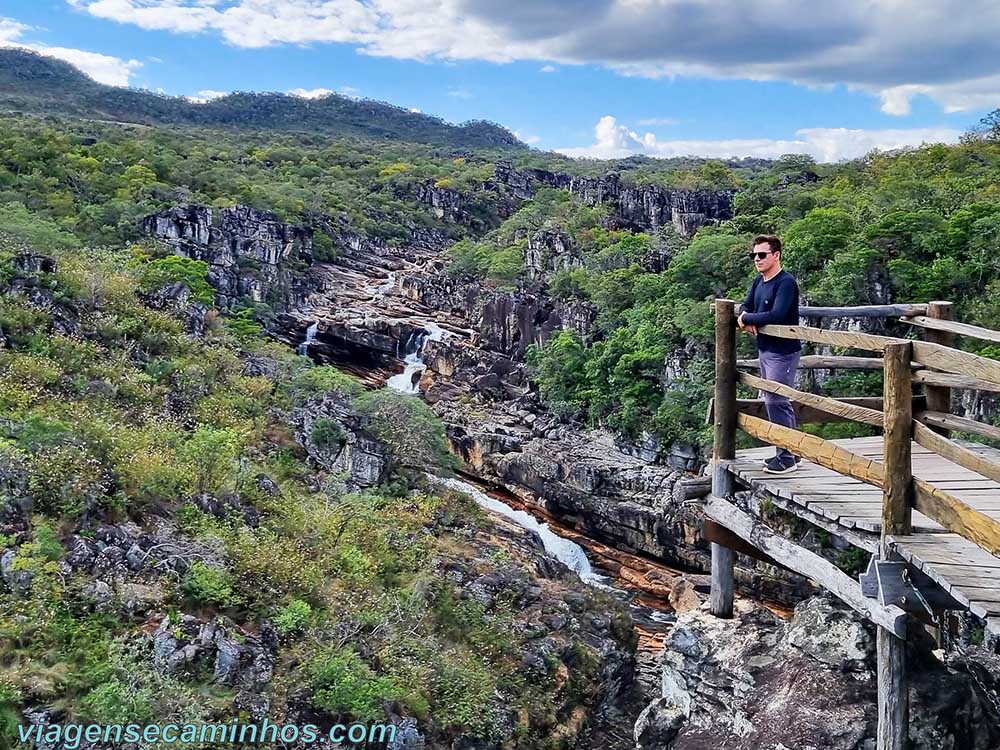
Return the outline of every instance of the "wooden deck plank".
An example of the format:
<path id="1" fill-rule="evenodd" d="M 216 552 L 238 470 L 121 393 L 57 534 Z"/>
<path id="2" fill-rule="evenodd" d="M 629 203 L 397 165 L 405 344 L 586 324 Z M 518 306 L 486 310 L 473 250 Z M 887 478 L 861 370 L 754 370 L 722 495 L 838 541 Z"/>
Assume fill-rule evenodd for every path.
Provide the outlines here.
<path id="1" fill-rule="evenodd" d="M 764 491 L 779 500 L 778 506 L 834 533 L 839 529 L 854 539 L 851 543 L 869 550 L 875 548 L 881 527 L 882 491 L 876 487 L 807 461 L 802 462 L 798 471 L 789 475 L 771 475 L 762 471 L 760 460 L 773 454 L 773 447 L 739 451 L 728 468 L 747 485 Z M 959 535 L 948 532 L 935 521 L 914 510 L 912 535 L 893 539 L 894 547 L 910 563 L 927 574 L 973 613 L 1000 629 L 1000 558 L 989 553 Z M 974 509 L 995 520 L 1000 520 L 1000 484 L 913 444 L 913 475 L 950 492 Z M 882 437 L 876 436 L 832 441 L 846 450 L 867 458 L 880 460 L 882 456 Z M 985 458 L 1000 459 L 1000 450 L 962 440 L 961 445 Z"/>

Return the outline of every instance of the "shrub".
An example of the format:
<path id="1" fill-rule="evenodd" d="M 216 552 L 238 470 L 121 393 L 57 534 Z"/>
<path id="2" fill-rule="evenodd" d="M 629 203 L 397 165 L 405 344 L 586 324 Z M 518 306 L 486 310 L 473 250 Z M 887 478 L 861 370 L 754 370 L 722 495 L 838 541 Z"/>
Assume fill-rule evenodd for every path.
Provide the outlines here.
<path id="1" fill-rule="evenodd" d="M 181 455 L 194 471 L 196 479 L 196 491 L 201 492 L 218 492 L 231 479 L 240 449 L 240 437 L 234 430 L 226 428 L 220 429 L 202 426 L 190 437 L 180 450 Z"/>
<path id="2" fill-rule="evenodd" d="M 234 605 L 239 602 L 239 597 L 234 593 L 229 573 L 200 561 L 196 561 L 192 565 L 184 579 L 182 587 L 184 592 L 194 603 L 204 605 L 215 605 L 225 607 Z"/>
<path id="3" fill-rule="evenodd" d="M 311 438 L 314 444 L 322 450 L 327 451 L 339 450 L 345 444 L 347 437 L 341 425 L 335 420 L 328 418 L 319 418 L 314 424 L 311 434 Z"/>
<path id="4" fill-rule="evenodd" d="M 195 260 L 184 256 L 173 255 L 149 261 L 142 267 L 141 284 L 145 291 L 154 292 L 167 284 L 182 283 L 190 290 L 193 299 L 206 305 L 212 305 L 214 298 L 214 291 L 207 279 L 208 265 L 205 261 Z"/>
<path id="5" fill-rule="evenodd" d="M 356 379 L 332 366 L 318 366 L 306 368 L 295 374 L 287 386 L 288 393 L 295 401 L 303 401 L 309 398 L 333 392 L 345 395 L 357 395 L 363 391 L 363 387 Z"/>
<path id="6" fill-rule="evenodd" d="M 28 485 L 35 501 L 35 506 L 39 511 L 56 517 L 65 516 L 76 518 L 86 512 L 94 509 L 105 497 L 110 485 L 109 480 L 101 461 L 76 445 L 61 445 L 38 453 L 32 458 Z"/>
<path id="7" fill-rule="evenodd" d="M 421 469 L 427 469 L 456 466 L 456 462 L 448 449 L 448 442 L 444 427 L 440 419 L 424 401 L 389 389 L 367 392 L 356 399 L 355 404 L 361 414 L 368 416 L 368 428 L 372 434 L 389 447 L 393 459 L 402 466 Z"/>
<path id="8" fill-rule="evenodd" d="M 371 721 L 384 716 L 382 702 L 398 699 L 403 691 L 392 678 L 376 674 L 352 649 L 337 649 L 326 650 L 315 656 L 306 666 L 314 692 L 310 701 L 315 707 L 333 714 L 348 714 L 355 719 Z"/>
<path id="9" fill-rule="evenodd" d="M 227 331 L 233 334 L 240 341 L 245 342 L 260 338 L 263 334 L 264 329 L 260 324 L 256 322 L 256 315 L 254 310 L 250 308 L 246 308 L 236 312 L 225 318 L 224 325 Z"/>
<path id="10" fill-rule="evenodd" d="M 304 630 L 312 615 L 312 608 L 308 603 L 300 599 L 292 599 L 274 618 L 274 624 L 280 633 L 287 635 Z"/>

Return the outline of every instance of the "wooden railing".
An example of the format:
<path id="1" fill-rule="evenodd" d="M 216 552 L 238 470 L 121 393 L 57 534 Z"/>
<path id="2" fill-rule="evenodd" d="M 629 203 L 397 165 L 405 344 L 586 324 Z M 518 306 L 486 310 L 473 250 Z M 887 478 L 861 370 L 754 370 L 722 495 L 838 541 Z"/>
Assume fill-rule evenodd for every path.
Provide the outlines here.
<path id="1" fill-rule="evenodd" d="M 897 318 L 923 332 L 922 340 L 794 325 L 770 325 L 759 328 L 759 334 L 883 354 L 879 357 L 806 355 L 801 359 L 801 368 L 884 370 L 883 397 L 835 398 L 809 393 L 737 369 L 760 367 L 756 360 L 736 361 L 736 304 L 731 300 L 715 300 L 716 328 L 716 379 L 712 410 L 715 436 L 713 455 L 716 460 L 734 459 L 737 428 L 760 440 L 788 449 L 807 460 L 883 489 L 882 536 L 910 534 L 913 508 L 995 555 L 1000 555 L 1000 522 L 980 512 L 929 479 L 912 477 L 911 441 L 956 464 L 992 480 L 1000 482 L 1000 464 L 973 451 L 950 438 L 951 429 L 1000 440 L 1000 428 L 950 413 L 952 388 L 1000 392 L 1000 362 L 953 347 L 955 335 L 1000 342 L 1000 332 L 952 321 L 950 302 L 932 302 L 925 305 L 899 305 L 835 308 L 799 308 L 802 317 Z M 736 399 L 736 384 L 787 397 L 795 406 L 800 422 L 851 421 L 883 429 L 884 449 L 882 462 L 858 455 L 821 437 L 767 422 L 762 401 Z M 718 470 L 713 473 L 713 494 L 723 498 L 731 491 L 732 476 Z M 912 394 L 915 383 L 924 391 L 919 397 Z"/>

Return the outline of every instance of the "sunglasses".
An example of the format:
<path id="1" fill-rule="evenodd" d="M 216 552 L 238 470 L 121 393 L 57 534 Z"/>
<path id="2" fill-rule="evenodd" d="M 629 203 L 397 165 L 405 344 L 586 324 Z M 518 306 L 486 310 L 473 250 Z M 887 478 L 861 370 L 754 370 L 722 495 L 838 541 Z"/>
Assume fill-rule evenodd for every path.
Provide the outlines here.
<path id="1" fill-rule="evenodd" d="M 751 252 L 749 255 L 750 260 L 762 260 L 772 253 L 772 251 L 763 251 L 761 252 Z"/>

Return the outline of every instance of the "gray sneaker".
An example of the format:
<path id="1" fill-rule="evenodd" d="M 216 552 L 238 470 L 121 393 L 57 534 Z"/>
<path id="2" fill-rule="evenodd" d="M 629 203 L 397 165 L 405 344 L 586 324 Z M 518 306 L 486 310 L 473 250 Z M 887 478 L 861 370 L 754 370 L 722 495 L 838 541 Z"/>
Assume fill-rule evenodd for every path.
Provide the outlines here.
<path id="1" fill-rule="evenodd" d="M 762 466 L 766 468 L 769 464 L 769 462 L 773 461 L 775 457 L 770 457 L 762 460 Z M 800 464 L 802 460 L 800 456 L 795 456 L 794 459 L 796 465 Z"/>
<path id="2" fill-rule="evenodd" d="M 788 474 L 797 470 L 799 465 L 794 461 L 786 462 L 776 456 L 764 461 L 764 472 L 771 474 Z"/>

